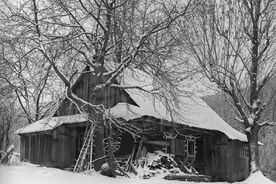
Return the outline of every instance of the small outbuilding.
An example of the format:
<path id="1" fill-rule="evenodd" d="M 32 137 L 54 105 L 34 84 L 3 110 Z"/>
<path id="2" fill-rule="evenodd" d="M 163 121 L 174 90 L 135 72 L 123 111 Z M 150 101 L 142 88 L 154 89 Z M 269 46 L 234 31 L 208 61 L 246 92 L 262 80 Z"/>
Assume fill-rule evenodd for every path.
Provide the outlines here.
<path id="1" fill-rule="evenodd" d="M 120 145 L 118 149 L 115 153 L 116 158 L 128 157 L 128 162 L 137 163 L 143 159 L 148 152 L 153 152 L 157 150 L 161 150 L 165 153 L 172 155 L 180 167 L 184 172 L 210 176 L 212 181 L 239 181 L 245 179 L 249 174 L 249 161 L 248 156 L 247 139 L 245 135 L 234 129 L 229 125 L 220 117 L 199 97 L 179 97 L 179 105 L 173 109 L 169 109 L 157 98 L 147 93 L 135 88 L 128 89 L 120 88 L 110 88 L 107 93 L 95 93 L 91 90 L 98 84 L 97 76 L 93 75 L 89 72 L 85 72 L 78 77 L 72 89 L 74 94 L 83 99 L 95 104 L 100 104 L 107 96 L 109 100 L 110 113 L 115 117 L 125 122 L 125 125 L 134 126 L 140 130 L 138 138 L 122 130 L 118 135 Z M 65 98 L 58 109 L 53 116 L 45 118 L 18 130 L 16 133 L 20 135 L 20 150 L 21 160 L 52 167 L 64 168 L 71 167 L 75 164 L 83 145 L 85 136 L 88 130 L 88 123 L 86 115 L 80 114 L 75 106 L 70 100 Z M 126 71 L 120 82 L 115 81 L 121 85 L 150 86 L 147 83 L 149 79 L 139 72 Z M 94 150 L 95 160 L 94 167 L 97 171 L 103 162 L 104 164 L 104 158 L 100 159 L 104 154 L 101 150 L 97 149 L 98 145 L 104 143 L 95 141 Z M 93 139 L 97 140 L 101 136 L 108 136 L 98 132 Z M 84 71 L 90 71 L 89 67 L 86 67 Z M 95 121 L 102 121 L 100 118 Z"/>

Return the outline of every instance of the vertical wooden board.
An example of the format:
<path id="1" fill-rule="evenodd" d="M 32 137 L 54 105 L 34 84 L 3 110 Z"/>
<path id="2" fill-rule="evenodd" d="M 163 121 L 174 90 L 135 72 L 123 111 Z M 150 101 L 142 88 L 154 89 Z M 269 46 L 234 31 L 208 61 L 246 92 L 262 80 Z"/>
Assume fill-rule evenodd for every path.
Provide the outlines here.
<path id="1" fill-rule="evenodd" d="M 25 158 L 25 148 L 26 144 L 25 146 L 26 138 L 23 134 L 21 137 L 20 135 L 20 161 L 23 161 Z"/>
<path id="2" fill-rule="evenodd" d="M 70 144 L 69 142 L 71 149 L 71 156 L 72 164 L 75 163 L 75 159 L 77 159 L 78 155 L 76 152 L 77 152 L 77 143 L 76 145 L 77 139 L 77 135 L 78 133 L 76 129 L 74 128 L 71 132 L 70 140 Z"/>
<path id="3" fill-rule="evenodd" d="M 213 150 L 212 141 L 212 136 L 210 136 L 208 135 L 207 143 L 206 147 L 207 145 L 207 150 L 209 150 L 209 156 L 207 157 L 208 159 L 206 160 L 208 160 L 207 164 L 208 163 L 209 170 L 208 174 L 209 172 L 212 177 L 214 175 L 212 171 L 213 164 L 212 166 L 213 154 L 212 155 Z"/>
<path id="4" fill-rule="evenodd" d="M 223 135 L 215 133 L 216 134 L 213 134 L 212 144 L 213 146 L 212 163 L 213 173 L 214 179 L 218 181 L 219 180 L 227 180 L 227 171 L 228 167 L 227 156 L 227 146 L 224 138 Z"/>
<path id="5" fill-rule="evenodd" d="M 70 156 L 68 146 L 69 148 L 68 143 L 68 136 L 66 135 L 58 135 L 57 138 L 58 136 L 59 144 L 59 149 L 60 147 L 58 154 L 59 152 L 59 157 L 58 159 L 59 163 L 59 167 L 63 168 L 68 166 L 70 163 L 69 164 L 70 158 Z"/>
<path id="6" fill-rule="evenodd" d="M 59 152 L 58 150 L 59 156 L 58 160 L 57 158 L 59 167 L 63 167 L 64 161 L 64 155 L 63 148 L 64 142 L 62 141 L 64 141 L 62 137 L 62 135 L 57 135 L 58 143 Z"/>
<path id="7" fill-rule="evenodd" d="M 74 164 L 74 160 L 72 150 L 73 150 L 72 147 L 72 139 L 70 135 L 71 134 L 67 134 L 66 138 L 67 136 L 66 149 L 65 147 L 66 151 L 66 154 L 67 152 L 66 157 L 66 163 L 67 165 L 65 166 L 69 166 L 73 164 Z"/>
<path id="8" fill-rule="evenodd" d="M 68 150 L 68 161 L 69 165 L 75 164 L 74 163 L 74 158 L 73 149 L 74 151 L 73 145 L 73 141 L 72 136 L 68 136 L 68 146 L 67 144 Z"/>
<path id="9" fill-rule="evenodd" d="M 32 163 L 36 163 L 36 155 L 37 151 L 36 142 L 36 136 L 35 135 L 31 135 L 31 139 L 30 143 L 31 141 L 30 150 L 30 162 Z"/>
<path id="10" fill-rule="evenodd" d="M 31 136 L 29 135 L 27 135 L 26 138 L 25 150 L 26 160 L 30 161 L 30 157 L 31 153 L 30 152 L 31 146 L 30 142 L 31 144 Z"/>
<path id="11" fill-rule="evenodd" d="M 43 135 L 43 145 L 44 143 L 43 148 L 44 155 L 43 162 L 44 160 L 44 165 L 47 165 L 47 161 L 46 157 L 47 153 L 47 139 L 46 135 Z"/>
<path id="12" fill-rule="evenodd" d="M 175 155 L 184 156 L 186 154 L 185 149 L 186 140 L 175 139 Z"/>
<path id="13" fill-rule="evenodd" d="M 204 173 L 201 173 L 207 175 L 211 175 L 209 169 L 210 168 L 209 163 L 208 156 L 209 154 L 207 148 L 207 139 L 206 135 L 203 135 L 202 138 L 203 143 L 202 147 L 203 151 L 203 159 Z"/>
<path id="14" fill-rule="evenodd" d="M 36 163 L 37 165 L 38 161 L 38 156 L 37 158 L 39 150 L 38 145 L 38 135 L 34 135 L 34 149 L 35 147 L 34 151 L 33 156 L 34 154 L 34 163 Z"/>
<path id="15" fill-rule="evenodd" d="M 40 144 L 39 148 L 40 152 L 39 150 L 40 154 L 39 161 L 41 164 L 45 164 L 45 159 L 44 161 L 45 153 L 45 135 L 40 135 Z"/>
<path id="16" fill-rule="evenodd" d="M 232 152 L 233 150 L 234 160 L 234 168 L 233 166 L 234 173 L 233 171 L 234 175 L 233 177 L 234 181 L 239 181 L 241 170 L 240 166 L 241 162 L 240 155 L 240 149 L 239 142 L 237 141 L 233 141 L 233 148 Z"/>
<path id="17" fill-rule="evenodd" d="M 52 165 L 51 155 L 52 149 L 52 136 L 50 135 L 45 135 L 45 163 L 50 166 Z"/>
<path id="18" fill-rule="evenodd" d="M 239 141 L 235 141 L 234 143 L 235 145 L 234 152 L 235 150 L 235 161 L 236 159 L 234 171 L 235 171 L 235 178 L 234 176 L 235 181 L 239 181 L 241 177 L 243 171 L 242 164 L 243 161 L 241 157 L 241 151 L 240 147 L 241 149 L 240 143 Z"/>
<path id="19" fill-rule="evenodd" d="M 244 161 L 242 157 L 241 156 L 241 149 L 242 147 L 241 142 L 237 141 L 235 141 L 236 145 L 236 149 L 235 154 L 236 152 L 236 161 L 237 159 L 236 166 L 236 181 L 238 181 L 242 180 L 242 178 L 244 171 Z"/>
<path id="20" fill-rule="evenodd" d="M 246 143 L 240 142 L 240 151 L 241 151 L 244 153 L 240 155 L 240 158 L 241 162 L 239 164 L 240 167 L 242 172 L 241 172 L 240 176 L 240 180 L 243 180 L 247 178 L 249 174 L 249 159 L 247 155 L 246 157 L 247 153 L 245 152 L 246 150 L 245 151 L 244 146 L 246 146 Z"/>
<path id="21" fill-rule="evenodd" d="M 232 172 L 231 169 L 233 165 L 233 160 L 231 159 L 233 155 L 232 154 L 232 147 L 231 142 L 227 142 L 226 147 L 225 145 L 226 152 L 225 156 L 226 154 L 225 167 L 226 179 L 227 181 L 231 181 L 232 175 L 233 170 Z"/>
<path id="22" fill-rule="evenodd" d="M 90 98 L 90 90 L 91 90 L 90 86 L 91 80 L 91 74 L 87 74 L 87 98 L 86 98 L 88 102 Z"/>
<path id="23" fill-rule="evenodd" d="M 89 82 L 90 76 L 91 75 L 87 74 L 85 76 L 85 86 L 84 95 L 84 99 L 89 100 Z"/>
<path id="24" fill-rule="evenodd" d="M 37 145 L 37 150 L 36 157 L 37 163 L 42 164 L 40 161 L 40 156 L 41 152 L 40 145 L 40 138 L 41 136 L 39 134 L 36 136 L 37 140 L 37 144 L 36 147 Z"/>
<path id="25" fill-rule="evenodd" d="M 228 141 L 228 151 L 229 155 L 227 159 L 228 159 L 229 166 L 227 171 L 228 173 L 228 181 L 235 181 L 236 179 L 236 173 L 239 172 L 235 169 L 237 169 L 237 165 L 238 157 L 236 156 L 237 154 L 236 155 L 237 150 L 236 149 L 236 145 L 234 141 L 230 141 L 229 143 Z"/>
<path id="26" fill-rule="evenodd" d="M 211 136 L 209 135 L 204 135 L 203 140 L 203 158 L 204 162 L 205 172 L 204 174 L 213 176 L 212 167 L 213 169 L 212 164 L 212 153 L 213 145 L 211 143 Z"/>
<path id="27" fill-rule="evenodd" d="M 52 143 L 51 158 L 52 162 L 57 162 L 58 160 L 58 155 L 60 154 L 58 150 L 58 146 L 59 148 L 58 143 L 58 139 L 53 139 L 52 137 Z"/>
<path id="28" fill-rule="evenodd" d="M 83 84 L 81 90 L 81 94 L 80 95 L 82 99 L 86 99 L 87 95 L 85 94 L 87 94 L 86 89 L 87 91 L 87 75 L 85 74 L 83 74 Z"/>
<path id="29" fill-rule="evenodd" d="M 218 155 L 217 157 L 218 149 L 217 151 L 218 147 L 214 145 L 211 146 L 213 146 L 212 157 L 212 161 L 211 165 L 212 165 L 211 169 L 212 175 L 216 181 L 218 178 L 218 168 L 219 170 L 217 162 L 218 160 Z"/>
<path id="30" fill-rule="evenodd" d="M 221 174 L 222 179 L 225 180 L 227 177 L 227 170 L 229 166 L 228 164 L 227 166 L 227 147 L 224 145 L 219 145 L 219 157 L 220 163 L 218 163 L 220 172 Z"/>
<path id="31" fill-rule="evenodd" d="M 170 142 L 170 152 L 171 154 L 175 154 L 175 139 L 171 139 Z"/>
<path id="32" fill-rule="evenodd" d="M 245 168 L 245 174 L 244 178 L 247 178 L 248 177 L 250 172 L 249 167 L 249 158 L 246 158 L 245 163 L 246 161 Z"/>

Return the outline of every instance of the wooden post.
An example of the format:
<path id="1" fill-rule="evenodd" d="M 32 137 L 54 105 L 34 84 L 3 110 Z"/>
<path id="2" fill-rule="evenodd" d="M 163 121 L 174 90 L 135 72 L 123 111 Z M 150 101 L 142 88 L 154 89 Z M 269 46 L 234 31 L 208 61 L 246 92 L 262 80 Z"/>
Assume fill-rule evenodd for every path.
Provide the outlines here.
<path id="1" fill-rule="evenodd" d="M 170 152 L 171 154 L 175 154 L 175 139 L 170 139 Z"/>
<path id="2" fill-rule="evenodd" d="M 139 158 L 142 150 L 143 144 L 143 143 L 147 141 L 146 137 L 144 136 L 142 136 L 141 140 L 138 147 L 135 158 L 135 163 L 137 164 Z"/>

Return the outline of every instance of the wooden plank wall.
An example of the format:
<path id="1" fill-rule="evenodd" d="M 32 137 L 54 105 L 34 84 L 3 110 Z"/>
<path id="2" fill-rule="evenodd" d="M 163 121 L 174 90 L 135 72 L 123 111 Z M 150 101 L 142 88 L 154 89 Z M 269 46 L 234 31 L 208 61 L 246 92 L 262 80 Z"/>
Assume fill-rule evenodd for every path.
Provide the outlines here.
<path id="1" fill-rule="evenodd" d="M 126 92 L 121 89 L 117 88 L 106 88 L 102 91 L 98 90 L 97 92 L 94 91 L 94 87 L 99 84 L 103 83 L 106 79 L 101 80 L 98 76 L 88 72 L 89 73 L 84 73 L 79 77 L 74 85 L 73 84 L 72 90 L 77 96 L 94 104 L 103 104 L 107 107 L 111 107 L 115 106 L 118 102 L 126 102 L 135 105 L 135 103 L 129 96 Z M 75 105 L 71 103 L 68 99 L 62 101 L 60 106 L 54 115 L 59 116 L 70 115 L 79 113 Z M 98 126 L 94 136 L 99 138 L 95 140 L 95 144 L 98 146 L 95 150 L 96 156 L 94 157 L 104 157 L 103 145 L 103 141 L 104 137 L 103 132 L 103 126 Z M 62 163 L 59 163 L 59 165 L 64 165 L 68 162 L 69 158 L 62 156 Z M 73 151 L 67 149 L 67 147 L 60 145 L 61 153 L 66 151 L 73 152 Z M 64 142 L 65 145 L 69 141 L 64 137 L 60 137 L 59 140 Z M 100 167 L 105 160 L 100 160 L 101 163 L 95 162 L 95 168 L 99 166 Z M 89 71 L 89 67 L 86 67 L 84 71 Z M 101 118 L 96 121 L 101 121 L 102 116 L 98 116 Z"/>
<path id="2" fill-rule="evenodd" d="M 231 140 L 229 139 L 224 135 L 220 133 L 216 133 L 213 135 L 212 148 L 212 164 L 207 167 L 209 168 L 211 166 L 212 170 L 211 175 L 215 181 L 228 181 L 232 182 L 244 180 L 248 175 L 249 174 L 248 161 L 248 157 L 246 157 L 246 155 L 242 154 L 245 146 L 247 144 L 236 140 Z M 210 173 L 209 171 L 205 174 Z"/>
<path id="3" fill-rule="evenodd" d="M 249 150 L 245 149 L 247 145 L 245 143 L 235 140 L 233 140 L 228 142 L 228 146 L 230 155 L 231 156 L 228 161 L 230 165 L 228 176 L 229 181 L 239 181 L 243 180 L 248 177 L 249 171 L 249 164 L 248 153 L 245 153 Z"/>
<path id="4" fill-rule="evenodd" d="M 202 150 L 203 154 L 202 156 L 203 158 L 203 166 L 204 170 L 203 174 L 207 175 L 212 176 L 213 172 L 212 171 L 212 146 L 210 146 L 212 143 L 212 136 L 211 136 L 208 134 L 203 134 L 202 137 L 202 146 L 203 152 Z"/>
<path id="5" fill-rule="evenodd" d="M 25 149 L 26 136 L 20 136 L 20 161 L 24 161 L 26 159 L 25 156 L 26 158 L 25 153 L 26 152 Z"/>
<path id="6" fill-rule="evenodd" d="M 117 103 L 122 102 L 126 102 L 132 104 L 136 103 L 132 101 L 127 93 L 121 89 L 117 88 L 109 88 L 111 89 L 106 88 L 106 89 L 102 91 L 98 91 L 96 94 L 93 90 L 95 86 L 101 83 L 101 82 L 97 76 L 93 75 L 90 73 L 83 73 L 78 79 L 72 88 L 72 90 L 77 96 L 94 104 L 105 104 L 106 107 L 112 107 L 116 105 Z M 72 104 L 68 99 L 64 99 L 61 103 L 60 107 L 58 109 L 55 114 L 58 116 L 70 115 L 74 114 L 79 113 L 77 109 L 74 104 Z M 85 69 L 86 72 L 89 69 Z"/>
<path id="7" fill-rule="evenodd" d="M 32 162 L 30 163 L 38 164 L 42 164 L 48 166 L 53 166 L 54 164 L 52 161 L 51 157 L 52 143 L 52 137 L 51 135 L 43 134 L 34 134 L 30 135 L 25 135 L 21 136 L 21 140 L 20 147 L 21 156 L 20 156 L 22 161 L 25 160 Z"/>
<path id="8" fill-rule="evenodd" d="M 19 159 L 30 161 L 31 163 L 45 165 L 45 166 L 56 167 L 62 168 L 70 166 L 75 163 L 75 160 L 78 155 L 76 152 L 77 147 L 76 142 L 77 137 L 79 139 L 84 138 L 78 136 L 84 133 L 85 128 L 75 127 L 66 128 L 65 126 L 61 126 L 49 134 L 41 133 L 21 135 L 21 141 L 20 146 L 21 158 Z M 78 145 L 79 147 L 82 145 Z"/>

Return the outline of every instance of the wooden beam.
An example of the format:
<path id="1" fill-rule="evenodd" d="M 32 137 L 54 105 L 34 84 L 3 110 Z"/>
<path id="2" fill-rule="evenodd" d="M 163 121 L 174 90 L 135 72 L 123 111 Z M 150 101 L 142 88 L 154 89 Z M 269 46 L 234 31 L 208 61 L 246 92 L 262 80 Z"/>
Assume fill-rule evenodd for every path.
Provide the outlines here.
<path id="1" fill-rule="evenodd" d="M 83 127 L 88 125 L 90 123 L 86 122 L 80 122 L 82 123 L 77 123 L 65 124 L 65 127 L 71 128 L 78 127 Z"/>
<path id="2" fill-rule="evenodd" d="M 167 147 L 171 145 L 170 144 L 168 141 L 148 141 L 144 143 L 148 144 L 155 145 Z"/>

